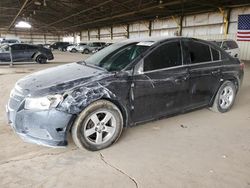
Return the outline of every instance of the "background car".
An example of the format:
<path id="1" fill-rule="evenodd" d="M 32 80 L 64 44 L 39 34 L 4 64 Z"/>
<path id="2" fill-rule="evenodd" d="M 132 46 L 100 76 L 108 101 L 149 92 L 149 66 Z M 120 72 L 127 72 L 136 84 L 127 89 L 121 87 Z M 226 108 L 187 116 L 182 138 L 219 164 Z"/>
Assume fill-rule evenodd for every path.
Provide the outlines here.
<path id="1" fill-rule="evenodd" d="M 218 45 L 218 46 L 224 50 L 233 57 L 239 58 L 240 54 L 240 50 L 238 44 L 237 45 L 236 41 L 232 40 L 214 40 L 216 41 L 211 41 L 213 42 Z"/>
<path id="2" fill-rule="evenodd" d="M 100 49 L 104 46 L 105 46 L 106 43 L 104 42 L 93 42 L 89 43 L 85 46 L 84 47 L 82 50 L 82 53 L 87 54 L 91 53 L 92 51 Z"/>
<path id="3" fill-rule="evenodd" d="M 91 52 L 94 53 L 95 53 L 113 44 L 114 43 L 106 43 L 105 45 L 100 48 L 95 49 Z"/>
<path id="4" fill-rule="evenodd" d="M 61 51 L 62 51 L 64 47 L 69 45 L 69 42 L 57 42 L 53 43 L 51 46 L 50 44 L 50 49 L 53 50 L 57 49 Z"/>
<path id="5" fill-rule="evenodd" d="M 0 47 L 0 62 L 10 62 L 11 60 L 10 52 L 12 54 L 12 58 L 13 62 L 18 62 L 35 61 L 42 64 L 47 62 L 47 60 L 51 60 L 55 58 L 54 57 L 50 49 L 45 48 L 40 46 L 27 44 L 5 44 Z"/>
<path id="6" fill-rule="evenodd" d="M 19 40 L 15 39 L 5 39 L 0 42 L 2 44 L 8 44 L 21 43 Z"/>
<path id="7" fill-rule="evenodd" d="M 67 47 L 67 51 L 75 53 L 76 52 L 83 52 L 84 48 L 85 50 L 86 43 L 80 43 L 72 45 L 71 45 Z"/>

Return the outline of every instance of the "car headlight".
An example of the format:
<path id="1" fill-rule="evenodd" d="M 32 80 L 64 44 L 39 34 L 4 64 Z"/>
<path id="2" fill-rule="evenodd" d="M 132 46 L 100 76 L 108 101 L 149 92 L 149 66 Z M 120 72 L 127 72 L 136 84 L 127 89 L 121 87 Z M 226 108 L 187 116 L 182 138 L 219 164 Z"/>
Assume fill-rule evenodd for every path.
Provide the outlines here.
<path id="1" fill-rule="evenodd" d="M 63 101 L 63 96 L 61 95 L 48 95 L 48 96 L 36 98 L 27 98 L 25 99 L 25 103 L 24 107 L 25 109 L 42 110 L 47 110 L 54 107 L 54 108 L 57 107 L 60 102 Z"/>

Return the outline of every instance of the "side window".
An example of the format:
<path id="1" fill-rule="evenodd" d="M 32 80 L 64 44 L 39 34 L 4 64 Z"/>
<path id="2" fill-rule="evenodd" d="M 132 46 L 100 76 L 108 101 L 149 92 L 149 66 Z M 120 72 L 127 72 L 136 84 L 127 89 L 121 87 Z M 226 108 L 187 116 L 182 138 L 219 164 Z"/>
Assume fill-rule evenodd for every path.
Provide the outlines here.
<path id="1" fill-rule="evenodd" d="M 15 44 L 17 45 L 12 45 L 11 48 L 13 51 L 21 50 L 25 50 L 26 49 L 26 45 L 20 44 Z"/>
<path id="2" fill-rule="evenodd" d="M 154 70 L 171 67 L 182 65 L 182 58 L 181 53 L 180 42 L 176 42 L 170 42 L 159 47 L 150 54 L 144 59 L 144 71 L 149 71 Z"/>
<path id="3" fill-rule="evenodd" d="M 37 49 L 37 47 L 36 46 L 28 45 L 27 44 L 27 49 L 30 50 Z"/>
<path id="4" fill-rule="evenodd" d="M 11 48 L 13 50 L 19 50 L 19 45 L 12 45 Z"/>
<path id="5" fill-rule="evenodd" d="M 189 52 L 191 63 L 192 64 L 204 62 L 208 62 L 211 61 L 211 57 L 210 48 L 208 45 L 198 42 L 194 41 L 188 41 L 187 43 L 187 47 Z"/>
<path id="6" fill-rule="evenodd" d="M 212 53 L 213 61 L 217 61 L 221 59 L 220 56 L 220 52 L 218 50 L 211 48 Z"/>

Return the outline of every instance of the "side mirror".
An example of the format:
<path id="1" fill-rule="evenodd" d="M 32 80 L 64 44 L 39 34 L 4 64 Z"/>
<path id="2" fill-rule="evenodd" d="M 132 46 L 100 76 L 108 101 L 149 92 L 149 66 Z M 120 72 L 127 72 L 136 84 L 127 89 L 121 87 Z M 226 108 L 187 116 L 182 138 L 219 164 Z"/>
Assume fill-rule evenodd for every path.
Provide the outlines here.
<path id="1" fill-rule="evenodd" d="M 143 74 L 144 64 L 144 60 L 142 59 L 134 66 L 133 71 L 133 75 L 139 75 Z"/>

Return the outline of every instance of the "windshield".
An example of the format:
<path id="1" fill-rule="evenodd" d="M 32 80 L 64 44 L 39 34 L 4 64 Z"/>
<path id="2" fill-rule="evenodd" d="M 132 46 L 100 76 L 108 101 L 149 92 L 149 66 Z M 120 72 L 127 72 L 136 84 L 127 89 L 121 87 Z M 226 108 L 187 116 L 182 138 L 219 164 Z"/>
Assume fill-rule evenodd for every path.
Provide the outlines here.
<path id="1" fill-rule="evenodd" d="M 116 43 L 105 48 L 101 50 L 84 61 L 88 64 L 94 65 L 105 69 L 108 71 L 119 71 L 126 67 L 129 64 L 137 57 L 149 48 L 151 46 L 141 45 L 137 42 L 134 43 L 129 43 L 131 44 L 123 43 Z"/>

